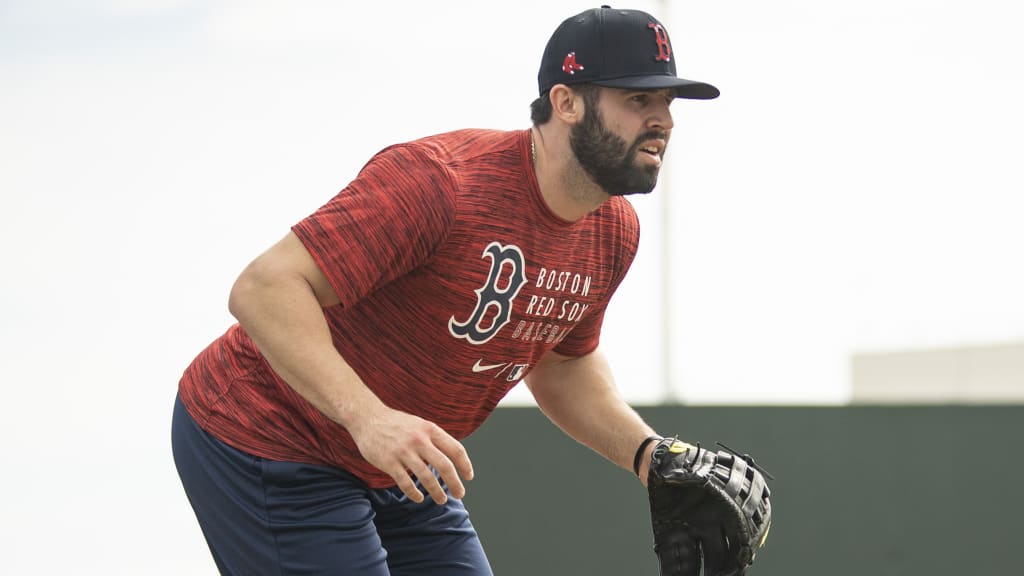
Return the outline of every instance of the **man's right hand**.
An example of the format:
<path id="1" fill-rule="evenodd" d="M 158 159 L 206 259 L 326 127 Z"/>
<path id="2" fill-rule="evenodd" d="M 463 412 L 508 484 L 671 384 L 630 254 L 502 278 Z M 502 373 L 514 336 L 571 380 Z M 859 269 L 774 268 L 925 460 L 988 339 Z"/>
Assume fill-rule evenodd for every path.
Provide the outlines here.
<path id="1" fill-rule="evenodd" d="M 424 494 L 415 486 L 416 479 L 437 504 L 445 504 L 448 498 L 438 478 L 446 484 L 451 495 L 461 500 L 466 492 L 462 480 L 473 480 L 473 468 L 467 452 L 463 445 L 439 426 L 422 418 L 381 405 L 365 412 L 345 424 L 363 457 L 371 464 L 390 476 L 409 499 L 418 503 L 424 501 Z"/>

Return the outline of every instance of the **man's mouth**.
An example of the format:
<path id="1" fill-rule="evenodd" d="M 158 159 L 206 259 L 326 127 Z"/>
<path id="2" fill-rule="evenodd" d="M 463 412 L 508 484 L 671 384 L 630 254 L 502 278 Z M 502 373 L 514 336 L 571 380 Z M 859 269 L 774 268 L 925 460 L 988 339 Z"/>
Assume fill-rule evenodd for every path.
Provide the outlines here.
<path id="1" fill-rule="evenodd" d="M 657 158 L 662 158 L 666 147 L 667 141 L 659 135 L 652 134 L 648 134 L 638 141 L 637 151 Z"/>

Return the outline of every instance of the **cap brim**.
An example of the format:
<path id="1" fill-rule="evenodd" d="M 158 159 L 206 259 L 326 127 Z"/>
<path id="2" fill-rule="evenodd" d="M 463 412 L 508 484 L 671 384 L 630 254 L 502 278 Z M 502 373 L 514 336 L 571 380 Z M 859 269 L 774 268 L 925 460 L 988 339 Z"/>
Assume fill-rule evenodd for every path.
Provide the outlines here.
<path id="1" fill-rule="evenodd" d="M 676 98 L 697 99 L 714 99 L 720 95 L 720 91 L 715 87 L 706 83 L 662 75 L 653 75 L 651 76 L 638 76 L 592 81 L 597 85 L 616 88 L 644 90 L 655 90 L 667 88 L 676 88 Z"/>

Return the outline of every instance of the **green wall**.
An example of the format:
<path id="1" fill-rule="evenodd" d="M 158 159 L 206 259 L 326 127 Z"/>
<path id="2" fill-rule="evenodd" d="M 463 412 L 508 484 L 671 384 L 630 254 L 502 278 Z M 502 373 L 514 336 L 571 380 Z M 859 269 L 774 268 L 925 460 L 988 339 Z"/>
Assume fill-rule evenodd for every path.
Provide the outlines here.
<path id="1" fill-rule="evenodd" d="M 984 575 L 1024 574 L 1016 547 L 1024 545 L 1024 463 L 1019 454 L 1024 435 L 1024 406 L 856 406 L 852 407 L 654 407 L 637 409 L 661 433 L 712 446 L 716 440 L 753 455 L 777 479 L 772 483 L 773 525 L 768 542 L 751 571 L 751 576 Z M 637 479 L 566 437 L 534 408 L 502 408 L 466 442 L 477 474 L 465 500 L 498 576 L 521 575 L 655 576 L 659 572 L 651 547 L 646 496 Z"/>

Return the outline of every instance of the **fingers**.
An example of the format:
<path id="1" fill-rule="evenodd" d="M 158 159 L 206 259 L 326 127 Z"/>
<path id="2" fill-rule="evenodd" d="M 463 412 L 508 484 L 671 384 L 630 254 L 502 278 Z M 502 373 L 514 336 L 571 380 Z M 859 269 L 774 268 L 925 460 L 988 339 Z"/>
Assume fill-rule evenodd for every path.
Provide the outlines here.
<path id="1" fill-rule="evenodd" d="M 423 448 L 426 455 L 424 462 L 433 468 L 437 472 L 436 476 L 427 469 L 426 476 L 417 473 L 420 483 L 437 504 L 443 504 L 448 500 L 441 482 L 442 480 L 452 496 L 459 499 L 464 498 L 466 491 L 462 479 L 471 480 L 473 472 L 471 464 L 466 451 L 462 444 L 435 425 L 431 442 Z"/>
<path id="2" fill-rule="evenodd" d="M 455 498 L 464 498 L 466 491 L 462 479 L 471 480 L 473 476 L 473 469 L 467 452 L 461 443 L 437 426 L 424 421 L 427 425 L 426 429 L 406 437 L 405 443 L 393 454 L 394 459 L 391 466 L 382 469 L 394 479 L 397 485 L 410 500 L 419 503 L 424 500 L 423 490 L 438 504 L 446 504 L 449 492 Z M 449 490 L 446 494 L 445 484 Z M 417 479 L 420 487 L 415 484 Z"/>
<path id="3" fill-rule="evenodd" d="M 387 473 L 396 481 L 396 484 L 409 499 L 415 502 L 419 503 L 424 500 L 424 496 L 417 487 L 409 472 L 403 467 L 400 471 L 390 472 Z"/>
<path id="4" fill-rule="evenodd" d="M 472 464 L 465 448 L 461 443 L 438 427 L 436 430 L 438 434 L 434 442 L 435 446 L 445 455 L 447 462 L 451 465 L 451 469 L 448 474 L 441 473 L 447 483 L 451 476 L 457 480 L 459 475 L 467 480 L 472 480 L 474 474 Z M 451 489 L 451 484 L 449 481 L 449 486 Z M 463 496 L 455 496 L 460 498 Z"/>

